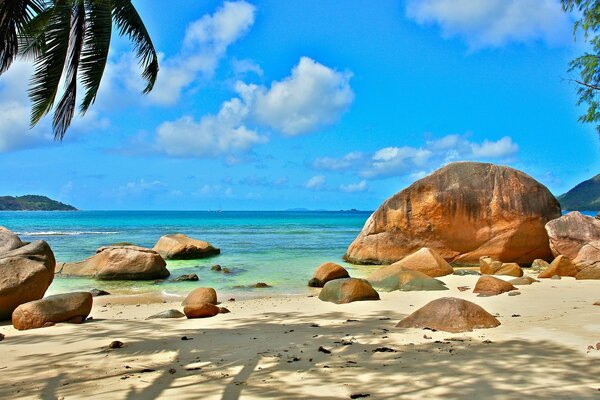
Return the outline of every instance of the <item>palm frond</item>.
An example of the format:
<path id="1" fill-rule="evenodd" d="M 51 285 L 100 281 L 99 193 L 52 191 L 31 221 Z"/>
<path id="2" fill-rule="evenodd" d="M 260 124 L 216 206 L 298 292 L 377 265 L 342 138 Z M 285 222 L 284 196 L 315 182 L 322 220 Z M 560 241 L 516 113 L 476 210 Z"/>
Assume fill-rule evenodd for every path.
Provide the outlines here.
<path id="1" fill-rule="evenodd" d="M 111 0 L 85 0 L 87 12 L 87 22 L 85 35 L 85 39 L 80 68 L 81 82 L 86 91 L 80 107 L 80 111 L 83 115 L 95 101 L 105 68 L 107 62 L 111 38 L 112 26 L 112 14 Z"/>
<path id="2" fill-rule="evenodd" d="M 134 45 L 138 60 L 143 70 L 142 77 L 147 81 L 147 85 L 142 93 L 149 93 L 153 88 L 159 71 L 158 58 L 151 39 L 143 22 L 130 0 L 113 0 L 113 18 L 116 25 L 122 35 L 128 36 Z"/>
<path id="3" fill-rule="evenodd" d="M 0 3 L 0 74 L 6 72 L 13 62 L 19 51 L 19 33 L 25 25 L 46 8 L 45 0 L 2 0 Z"/>
<path id="4" fill-rule="evenodd" d="M 55 140 L 62 140 L 73 118 L 76 105 L 77 83 L 78 72 L 85 36 L 86 10 L 83 0 L 76 0 L 76 4 L 73 6 L 70 32 L 68 57 L 67 58 L 66 71 L 65 90 L 61 99 L 55 109 L 53 121 L 53 128 Z"/>
<path id="5" fill-rule="evenodd" d="M 53 12 L 45 29 L 46 47 L 45 51 L 36 59 L 34 64 L 35 70 L 30 82 L 29 95 L 32 103 L 31 124 L 33 126 L 38 123 L 40 119 L 50 111 L 54 103 L 66 61 L 69 47 L 69 39 L 71 27 L 72 11 L 72 2 L 68 0 L 56 1 L 53 7 Z"/>

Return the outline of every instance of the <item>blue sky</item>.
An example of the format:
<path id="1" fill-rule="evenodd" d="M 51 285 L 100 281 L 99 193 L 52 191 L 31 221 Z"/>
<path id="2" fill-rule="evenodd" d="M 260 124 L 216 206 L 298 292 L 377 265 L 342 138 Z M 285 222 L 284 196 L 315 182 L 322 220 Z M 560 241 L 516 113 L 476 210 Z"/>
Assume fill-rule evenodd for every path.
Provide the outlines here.
<path id="1" fill-rule="evenodd" d="M 86 209 L 180 209 L 273 210 L 300 207 L 315 209 L 375 209 L 382 201 L 419 178 L 454 160 L 477 160 L 513 166 L 535 177 L 558 195 L 600 171 L 599 141 L 593 126 L 579 124 L 574 85 L 569 82 L 568 61 L 584 51 L 583 43 L 573 43 L 571 17 L 562 13 L 558 0 L 507 0 L 307 1 L 209 1 L 179 0 L 166 6 L 159 1 L 134 1 L 161 55 L 161 69 L 155 90 L 147 97 L 139 94 L 143 85 L 127 40 L 117 38 L 112 45 L 110 61 L 97 103 L 85 117 L 76 120 L 63 143 L 52 142 L 49 118 L 30 131 L 28 125 L 27 83 L 32 66 L 19 61 L 0 81 L 0 195 L 44 194 Z"/>

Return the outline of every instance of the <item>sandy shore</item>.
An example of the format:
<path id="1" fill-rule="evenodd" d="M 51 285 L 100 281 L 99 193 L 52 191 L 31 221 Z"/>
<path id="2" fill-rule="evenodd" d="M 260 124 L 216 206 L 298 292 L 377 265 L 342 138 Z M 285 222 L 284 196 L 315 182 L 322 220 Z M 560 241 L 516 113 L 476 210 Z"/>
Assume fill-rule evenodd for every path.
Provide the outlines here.
<path id="1" fill-rule="evenodd" d="M 154 313 L 172 308 L 181 309 L 178 298 L 111 296 L 96 298 L 91 321 L 81 325 L 60 324 L 53 327 L 21 332 L 15 331 L 10 324 L 0 325 L 0 333 L 7 336 L 0 344 L 0 398 L 61 398 L 136 399 L 166 398 L 179 399 L 347 399 L 354 394 L 369 394 L 369 399 L 431 398 L 498 399 L 600 399 L 600 350 L 587 350 L 600 341 L 600 306 L 592 305 L 600 299 L 600 281 L 550 280 L 522 287 L 520 296 L 478 297 L 469 291 L 459 292 L 458 286 L 474 286 L 477 276 L 449 276 L 442 278 L 452 290 L 442 292 L 404 292 L 382 293 L 382 300 L 338 305 L 319 301 L 317 297 L 283 297 L 235 301 L 219 300 L 232 312 L 207 319 L 144 320 Z M 502 325 L 497 328 L 457 334 L 415 329 L 404 330 L 393 327 L 399 320 L 431 300 L 444 296 L 460 297 L 475 302 L 497 316 Z M 124 342 L 124 348 L 108 350 L 108 344 L 115 340 Z M 318 351 L 320 346 L 332 352 L 328 354 Z"/>

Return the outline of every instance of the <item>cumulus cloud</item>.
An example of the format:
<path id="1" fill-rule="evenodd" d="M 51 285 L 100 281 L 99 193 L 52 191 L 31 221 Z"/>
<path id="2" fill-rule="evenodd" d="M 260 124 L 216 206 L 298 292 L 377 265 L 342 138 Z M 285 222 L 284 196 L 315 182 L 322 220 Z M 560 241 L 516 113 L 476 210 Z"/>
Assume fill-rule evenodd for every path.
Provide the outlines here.
<path id="1" fill-rule="evenodd" d="M 172 105 L 177 103 L 183 91 L 189 88 L 201 78 L 210 79 L 215 72 L 220 62 L 226 54 L 228 47 L 247 33 L 254 22 L 256 8 L 248 2 L 242 0 L 233 2 L 227 1 L 211 15 L 205 15 L 192 23 L 187 27 L 182 46 L 178 53 L 169 57 L 159 53 L 160 71 L 154 89 L 146 97 L 151 103 L 159 105 Z M 137 96 L 143 89 L 146 83 L 140 78 L 140 71 L 135 57 L 130 53 L 115 56 L 108 64 L 101 94 L 104 102 L 115 97 L 119 93 L 135 92 Z"/>
<path id="2" fill-rule="evenodd" d="M 175 121 L 165 122 L 158 127 L 156 142 L 159 150 L 171 156 L 188 157 L 213 157 L 247 152 L 254 146 L 268 141 L 267 135 L 260 133 L 261 128 L 272 129 L 285 135 L 305 134 L 336 122 L 352 101 L 353 95 L 348 82 L 349 74 L 341 73 L 303 56 L 293 69 L 290 77 L 273 83 L 270 88 L 238 81 L 234 88 L 238 96 L 223 103 L 217 115 L 208 114 L 196 121 L 188 115 Z"/>
<path id="3" fill-rule="evenodd" d="M 480 144 L 475 143 L 471 144 L 472 153 L 474 157 L 481 158 L 498 158 L 508 156 L 517 153 L 519 149 L 518 145 L 514 143 L 510 137 L 506 136 L 495 142 L 487 140 Z"/>
<path id="4" fill-rule="evenodd" d="M 551 45 L 563 44 L 571 40 L 571 25 L 568 17 L 562 10 L 560 0 L 408 0 L 406 8 L 407 16 L 420 24 L 434 24 L 440 26 L 444 38 L 459 37 L 465 41 L 471 50 L 475 50 L 486 47 L 499 47 L 511 42 L 529 42 L 541 40 Z"/>
<path id="5" fill-rule="evenodd" d="M 304 185 L 307 189 L 315 190 L 322 189 L 325 185 L 326 181 L 326 177 L 322 175 L 312 176 Z"/>
<path id="6" fill-rule="evenodd" d="M 367 188 L 367 181 L 365 180 L 361 180 L 361 181 L 357 183 L 353 183 L 344 185 L 344 184 L 340 185 L 340 189 L 342 192 L 351 193 L 362 192 L 366 190 Z"/>

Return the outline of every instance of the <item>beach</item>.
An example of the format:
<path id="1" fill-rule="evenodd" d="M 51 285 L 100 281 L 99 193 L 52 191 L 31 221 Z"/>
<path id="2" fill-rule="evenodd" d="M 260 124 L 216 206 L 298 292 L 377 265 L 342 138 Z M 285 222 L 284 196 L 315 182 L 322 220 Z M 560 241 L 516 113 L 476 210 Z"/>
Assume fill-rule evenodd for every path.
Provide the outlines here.
<path id="1" fill-rule="evenodd" d="M 95 298 L 90 320 L 81 325 L 61 324 L 52 327 L 18 332 L 6 321 L 0 327 L 0 332 L 6 336 L 0 345 L 2 349 L 0 398 L 93 398 L 254 399 L 275 398 L 298 399 L 342 399 L 361 394 L 373 399 L 416 398 L 486 398 L 503 399 L 598 398 L 600 387 L 600 350 L 588 350 L 600 341 L 600 306 L 594 305 L 600 298 L 596 281 L 547 280 L 520 288 L 521 295 L 478 297 L 471 290 L 459 291 L 458 286 L 474 287 L 478 276 L 448 276 L 440 278 L 451 289 L 443 292 L 381 292 L 381 300 L 338 305 L 319 301 L 317 288 L 309 295 L 283 296 L 231 301 L 219 297 L 221 304 L 232 312 L 207 319 L 145 320 L 151 314 L 170 309 L 181 309 L 179 297 L 164 298 L 158 295 L 106 296 Z M 429 301 L 444 296 L 463 298 L 478 304 L 498 317 L 500 327 L 457 334 L 428 330 L 395 328 L 397 322 Z M 123 342 L 123 348 L 109 349 L 110 343 L 117 340 Z M 332 353 L 319 352 L 320 347 Z"/>

